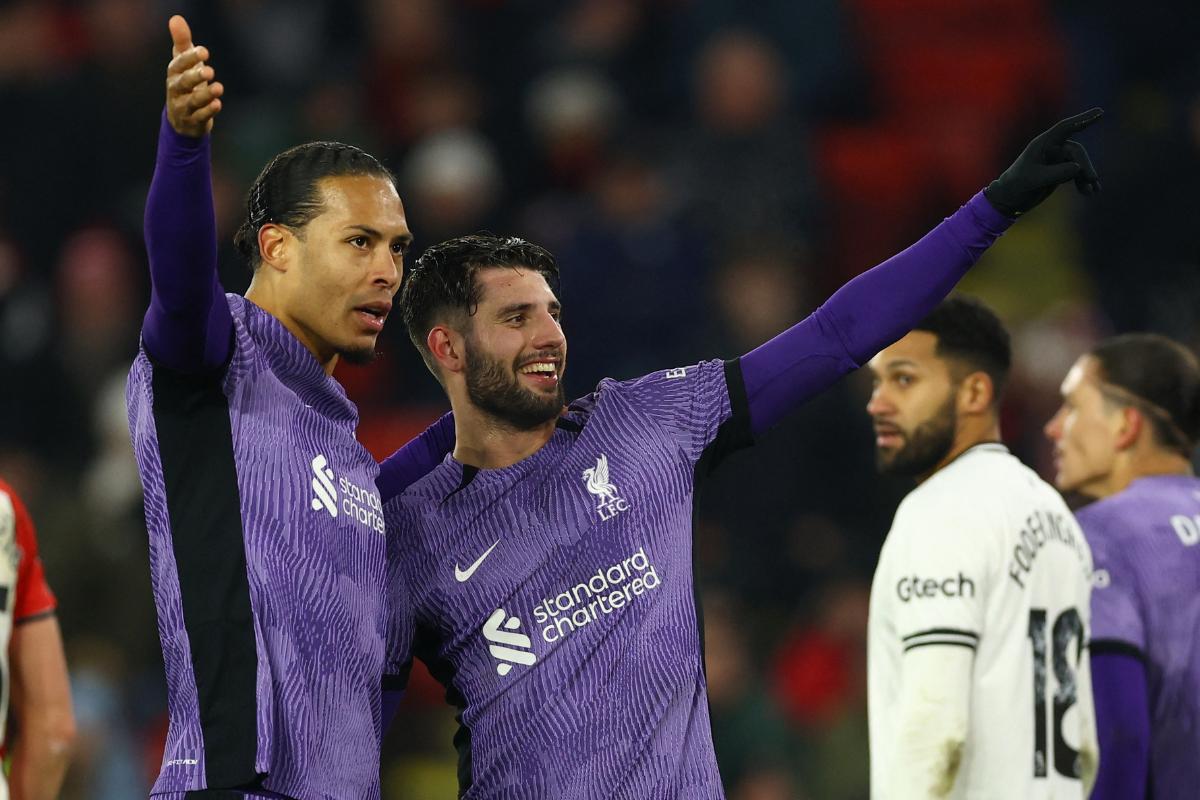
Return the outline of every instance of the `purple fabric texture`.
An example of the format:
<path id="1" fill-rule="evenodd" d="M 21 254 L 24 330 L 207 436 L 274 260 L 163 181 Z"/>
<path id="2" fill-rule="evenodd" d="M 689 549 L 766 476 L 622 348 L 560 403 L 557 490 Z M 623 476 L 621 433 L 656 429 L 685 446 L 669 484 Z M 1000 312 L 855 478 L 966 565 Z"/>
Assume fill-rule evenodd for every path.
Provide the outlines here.
<path id="1" fill-rule="evenodd" d="M 211 625 L 251 625 L 256 646 L 255 707 L 245 711 L 256 719 L 255 768 L 267 776 L 265 788 L 296 798 L 379 798 L 380 684 L 384 658 L 386 553 L 381 504 L 375 486 L 379 466 L 357 439 L 358 410 L 307 349 L 272 316 L 238 295 L 225 298 L 235 324 L 235 347 L 227 369 L 212 376 L 225 400 L 237 489 L 252 620 L 214 620 Z M 144 489 L 151 571 L 167 680 L 170 723 L 156 794 L 206 788 L 206 755 L 215 744 L 204 737 L 189 613 L 179 581 L 189 564 L 178 562 L 162 456 L 169 444 L 160 438 L 156 372 L 165 368 L 151 361 L 143 351 L 132 366 L 127 391 L 130 430 Z M 171 408 L 169 413 L 186 416 L 188 409 Z M 191 499 L 201 509 L 204 497 Z"/>
<path id="2" fill-rule="evenodd" d="M 463 788 L 466 800 L 556 800 L 606 797 L 633 800 L 717 799 L 724 796 L 712 744 L 692 561 L 694 487 L 699 461 L 719 458 L 730 429 L 749 425 L 733 411 L 724 362 L 714 361 L 622 382 L 603 380 L 594 395 L 572 404 L 544 448 L 507 468 L 473 471 L 450 458 L 384 506 L 388 525 L 393 617 L 387 668 L 391 674 L 401 673 L 415 630 L 416 652 L 448 686 L 448 696 L 463 698 L 461 721 L 468 735 L 455 741 L 469 750 L 469 774 Z"/>
<path id="3" fill-rule="evenodd" d="M 151 275 L 151 302 L 143 322 L 142 337 L 146 352 L 154 360 L 180 372 L 193 373 L 214 370 L 227 362 L 233 346 L 233 322 L 217 276 L 217 240 L 210 170 L 210 137 L 195 138 L 180 135 L 171 128 L 164 112 L 161 121 L 156 166 L 146 204 L 144 230 Z"/>
<path id="4" fill-rule="evenodd" d="M 439 464 L 447 454 L 452 451 L 455 443 L 455 427 L 452 413 L 447 413 L 381 463 L 377 486 L 384 504 L 402 492 L 410 485 L 422 477 Z"/>
<path id="5" fill-rule="evenodd" d="M 1101 757 L 1099 772 L 1090 800 L 1139 800 L 1147 796 L 1151 732 L 1146 670 L 1142 661 L 1132 654 L 1102 651 L 1091 653 L 1093 692 Z"/>
<path id="6" fill-rule="evenodd" d="M 779 422 L 783 416 L 874 356 L 878 352 L 906 334 L 945 297 L 982 254 L 1015 220 L 998 213 L 981 192 L 912 246 L 848 282 L 805 319 L 741 358 L 753 432 L 757 435 Z"/>
<path id="7" fill-rule="evenodd" d="M 1200 639 L 1200 479 L 1189 475 L 1162 475 L 1137 479 L 1126 490 L 1080 509 L 1075 513 L 1092 550 L 1096 577 L 1092 593 L 1092 642 L 1143 656 L 1150 725 L 1149 780 L 1157 797 L 1193 797 L 1200 782 L 1200 725 L 1200 662 L 1196 649 Z M 1106 713 L 1102 705 L 1112 699 L 1096 691 L 1097 717 Z M 1118 711 L 1129 699 L 1117 698 Z M 1101 770 L 1108 754 L 1101 750 Z M 1112 714 L 1109 721 L 1126 718 Z"/>

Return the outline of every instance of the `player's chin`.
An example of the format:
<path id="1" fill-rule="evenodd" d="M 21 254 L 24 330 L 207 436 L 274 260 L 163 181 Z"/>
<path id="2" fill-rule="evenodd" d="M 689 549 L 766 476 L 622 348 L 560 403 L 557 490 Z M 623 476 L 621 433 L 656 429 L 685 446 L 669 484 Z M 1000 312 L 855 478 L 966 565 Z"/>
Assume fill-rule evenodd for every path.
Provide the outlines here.
<path id="1" fill-rule="evenodd" d="M 901 447 L 877 447 L 875 456 L 876 470 L 882 474 L 889 474 L 893 472 L 897 469 L 897 462 L 902 449 Z"/>
<path id="2" fill-rule="evenodd" d="M 1067 493 L 1076 491 L 1080 487 L 1080 482 L 1068 473 L 1063 471 L 1061 468 L 1055 471 L 1054 480 L 1054 485 L 1060 492 Z"/>
<path id="3" fill-rule="evenodd" d="M 362 341 L 363 337 L 356 341 L 345 346 L 339 352 L 343 360 L 351 364 L 364 365 L 371 363 L 376 358 L 376 336 L 371 336 L 368 341 Z"/>

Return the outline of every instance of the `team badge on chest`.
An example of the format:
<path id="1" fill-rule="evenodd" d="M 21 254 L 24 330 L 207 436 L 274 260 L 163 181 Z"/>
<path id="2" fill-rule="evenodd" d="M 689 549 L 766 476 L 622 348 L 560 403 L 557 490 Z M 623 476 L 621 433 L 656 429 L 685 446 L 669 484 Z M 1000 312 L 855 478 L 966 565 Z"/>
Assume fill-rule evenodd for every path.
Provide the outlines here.
<path id="1" fill-rule="evenodd" d="M 610 480 L 608 460 L 605 454 L 599 454 L 596 466 L 583 470 L 582 475 L 587 489 L 597 500 L 596 510 L 602 520 L 606 521 L 611 519 L 620 513 L 629 509 L 629 503 L 621 497 L 617 486 Z"/>

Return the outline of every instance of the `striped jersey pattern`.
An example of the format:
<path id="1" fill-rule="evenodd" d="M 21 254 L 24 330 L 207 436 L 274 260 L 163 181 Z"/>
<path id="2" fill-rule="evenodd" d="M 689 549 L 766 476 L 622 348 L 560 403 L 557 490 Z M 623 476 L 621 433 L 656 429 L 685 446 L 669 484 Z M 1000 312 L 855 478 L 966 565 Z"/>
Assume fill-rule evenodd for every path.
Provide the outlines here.
<path id="1" fill-rule="evenodd" d="M 358 411 L 305 347 L 273 317 L 240 296 L 227 295 L 235 326 L 235 346 L 227 368 L 210 375 L 183 375 L 154 364 L 143 350 L 134 361 L 127 387 L 129 423 L 144 489 L 153 586 L 168 686 L 169 726 L 164 761 L 153 794 L 238 786 L 264 778 L 262 788 L 302 800 L 379 797 L 379 681 L 383 666 L 385 542 L 381 503 L 374 485 L 378 465 L 355 437 Z"/>
<path id="2" fill-rule="evenodd" d="M 1194 796 L 1200 783 L 1200 696 L 1200 479 L 1189 475 L 1162 475 L 1138 479 L 1122 492 L 1079 509 L 1076 515 L 1092 549 L 1096 570 L 1092 599 L 1093 647 L 1123 650 L 1141 658 L 1146 666 L 1151 730 L 1150 767 L 1151 797 Z"/>
<path id="3" fill-rule="evenodd" d="M 693 508 L 697 481 L 729 450 L 750 442 L 748 419 L 738 363 L 714 361 L 622 382 L 604 380 L 593 394 L 570 405 L 547 444 L 531 457 L 503 469 L 477 470 L 448 459 L 404 494 L 384 503 L 393 551 L 393 611 L 388 660 L 390 673 L 402 673 L 412 651 L 429 665 L 459 709 L 460 794 L 468 799 L 723 798 L 712 742 L 692 560 Z"/>

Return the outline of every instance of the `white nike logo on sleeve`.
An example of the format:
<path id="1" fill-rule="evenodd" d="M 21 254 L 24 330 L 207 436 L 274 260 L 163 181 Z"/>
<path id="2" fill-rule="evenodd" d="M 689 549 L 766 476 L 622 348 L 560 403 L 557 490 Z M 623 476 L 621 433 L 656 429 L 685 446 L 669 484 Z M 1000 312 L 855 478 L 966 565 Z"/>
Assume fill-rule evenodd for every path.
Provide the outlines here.
<path id="1" fill-rule="evenodd" d="M 457 563 L 455 565 L 455 577 L 458 582 L 465 582 L 473 575 L 478 568 L 500 542 L 499 538 L 494 544 L 490 547 L 473 563 L 465 570 L 460 569 Z"/>

